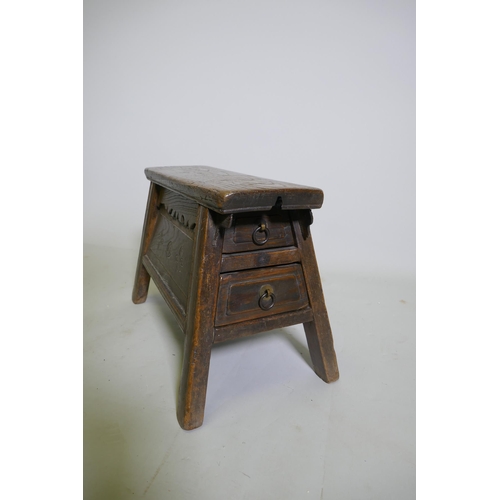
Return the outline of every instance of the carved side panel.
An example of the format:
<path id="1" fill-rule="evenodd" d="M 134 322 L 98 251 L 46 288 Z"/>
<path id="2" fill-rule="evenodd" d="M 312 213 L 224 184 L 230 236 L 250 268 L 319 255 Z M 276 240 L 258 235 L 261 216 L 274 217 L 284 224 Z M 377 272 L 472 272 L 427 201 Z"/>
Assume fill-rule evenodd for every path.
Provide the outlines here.
<path id="1" fill-rule="evenodd" d="M 160 285 L 164 287 L 178 306 L 183 316 L 186 312 L 193 255 L 194 235 L 198 205 L 190 200 L 165 189 L 160 198 L 159 214 L 154 236 L 146 255 L 158 273 L 162 281 Z"/>
<path id="2" fill-rule="evenodd" d="M 198 206 L 196 203 L 181 195 L 164 188 L 160 194 L 160 204 L 173 219 L 177 221 L 183 226 L 190 230 L 194 230 L 196 225 L 197 210 Z"/>

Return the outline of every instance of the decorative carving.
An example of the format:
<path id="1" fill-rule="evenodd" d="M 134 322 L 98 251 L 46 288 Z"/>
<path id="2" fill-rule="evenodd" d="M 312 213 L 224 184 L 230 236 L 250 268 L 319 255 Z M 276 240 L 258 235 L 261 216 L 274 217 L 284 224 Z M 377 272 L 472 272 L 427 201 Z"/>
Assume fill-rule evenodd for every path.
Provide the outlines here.
<path id="1" fill-rule="evenodd" d="M 194 230 L 196 226 L 196 222 L 191 222 L 185 215 L 175 210 L 174 208 L 165 206 L 165 208 L 167 212 L 172 218 L 176 220 L 185 227 L 191 230 Z"/>
<path id="2" fill-rule="evenodd" d="M 191 231 L 195 230 L 198 205 L 185 197 L 167 189 L 164 189 L 160 197 L 160 201 L 159 205 L 164 207 L 166 213 L 173 219 L 183 226 Z"/>
<path id="3" fill-rule="evenodd" d="M 193 253 L 193 239 L 191 233 L 171 218 L 165 210 L 161 210 L 156 227 L 155 234 L 148 250 L 147 255 L 158 272 L 163 281 L 167 282 L 170 289 L 175 298 L 181 306 L 183 314 L 187 306 L 187 298 L 189 285 L 190 265 Z"/>

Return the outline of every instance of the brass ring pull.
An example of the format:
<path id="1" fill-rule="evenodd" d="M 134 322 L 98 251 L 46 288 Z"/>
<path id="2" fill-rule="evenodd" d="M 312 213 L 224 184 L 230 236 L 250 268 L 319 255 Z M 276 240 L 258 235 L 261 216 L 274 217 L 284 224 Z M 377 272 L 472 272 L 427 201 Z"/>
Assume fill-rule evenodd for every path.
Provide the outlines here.
<path id="1" fill-rule="evenodd" d="M 253 232 L 252 237 L 253 242 L 257 245 L 263 245 L 268 242 L 269 236 L 269 231 L 265 223 L 261 223 Z M 264 238 L 261 239 L 256 236 L 260 233 L 264 233 Z"/>
<path id="2" fill-rule="evenodd" d="M 274 306 L 275 302 L 275 297 L 274 293 L 270 290 L 266 289 L 262 295 L 260 297 L 258 303 L 260 308 L 265 311 L 269 310 Z"/>

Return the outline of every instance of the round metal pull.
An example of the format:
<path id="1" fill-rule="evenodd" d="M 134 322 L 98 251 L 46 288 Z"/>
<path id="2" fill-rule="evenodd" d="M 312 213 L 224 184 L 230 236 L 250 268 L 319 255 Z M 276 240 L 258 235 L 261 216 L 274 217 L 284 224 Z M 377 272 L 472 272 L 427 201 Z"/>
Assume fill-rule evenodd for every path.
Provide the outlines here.
<path id="1" fill-rule="evenodd" d="M 269 231 L 265 223 L 261 223 L 253 232 L 252 237 L 253 242 L 257 245 L 263 245 L 268 242 L 269 236 Z M 258 235 L 262 233 L 264 233 L 264 237 L 260 238 Z"/>
<path id="2" fill-rule="evenodd" d="M 269 289 L 266 289 L 262 295 L 260 297 L 258 303 L 260 308 L 265 311 L 269 310 L 274 306 L 275 302 L 275 296 L 273 292 Z"/>

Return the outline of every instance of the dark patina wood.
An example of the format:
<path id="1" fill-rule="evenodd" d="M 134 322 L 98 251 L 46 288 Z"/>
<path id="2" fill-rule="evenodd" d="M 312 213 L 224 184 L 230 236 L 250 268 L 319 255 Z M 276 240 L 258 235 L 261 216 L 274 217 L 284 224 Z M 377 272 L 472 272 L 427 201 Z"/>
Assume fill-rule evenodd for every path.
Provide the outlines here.
<path id="1" fill-rule="evenodd" d="M 233 271 L 266 267 L 292 263 L 296 262 L 300 262 L 300 253 L 296 247 L 291 246 L 283 248 L 231 254 L 223 254 L 221 265 L 221 273 Z"/>
<path id="2" fill-rule="evenodd" d="M 325 304 L 321 281 L 317 264 L 312 238 L 309 231 L 309 226 L 312 221 L 312 216 L 306 212 L 295 212 L 294 226 L 299 250 L 302 256 L 302 264 L 311 306 L 313 310 L 313 321 L 303 323 L 311 357 L 316 374 L 326 382 L 333 382 L 339 378 L 339 372 L 328 315 Z"/>
<path id="3" fill-rule="evenodd" d="M 177 409 L 178 421 L 183 429 L 190 430 L 202 425 L 203 421 L 211 351 L 214 335 L 214 322 L 221 255 L 222 238 L 218 229 L 213 222 L 213 218 L 208 208 L 199 205 L 197 221 L 198 228 L 191 283 L 191 291 L 185 333 L 186 331 L 182 372 Z"/>
<path id="4" fill-rule="evenodd" d="M 323 201 L 323 193 L 320 189 L 267 179 L 258 177 L 205 166 L 184 166 L 180 167 L 159 167 L 147 168 L 145 172 L 148 179 L 159 185 L 173 190 L 221 214 L 255 211 L 265 211 L 270 210 L 278 204 L 284 210 L 321 208 Z"/>
<path id="5" fill-rule="evenodd" d="M 145 216 L 141 243 L 136 272 L 132 297 L 133 302 L 137 304 L 145 302 L 147 297 L 150 280 L 150 275 L 143 264 L 142 260 L 149 247 L 154 231 L 158 213 L 157 209 L 160 187 L 151 181 Z"/>
<path id="6" fill-rule="evenodd" d="M 320 208 L 324 194 L 318 189 L 259 178 L 212 168 L 211 167 L 163 167 L 146 169 L 146 176 L 151 182 L 132 300 L 138 304 L 146 299 L 150 276 L 172 310 L 186 335 L 182 373 L 177 410 L 179 423 L 183 429 L 190 430 L 202 426 L 212 344 L 291 325 L 303 323 L 315 372 L 327 383 L 336 380 L 339 375 L 334 347 L 310 230 L 313 208 Z"/>
<path id="7" fill-rule="evenodd" d="M 190 281 L 189 282 L 192 263 L 196 221 L 198 205 L 190 200 L 183 199 L 174 193 L 163 190 L 160 194 L 160 201 L 156 223 L 155 232 L 147 251 L 146 256 L 150 263 L 161 277 L 163 282 L 170 290 L 172 298 L 184 317 L 186 313 Z M 167 198 L 169 203 L 165 205 Z"/>
<path id="8" fill-rule="evenodd" d="M 300 264 L 291 264 L 283 266 L 279 266 L 221 274 L 216 315 L 216 326 L 224 325 L 300 309 L 308 305 L 308 298 L 305 286 L 303 273 Z M 268 295 L 264 296 L 266 288 L 272 296 L 266 301 Z"/>
<path id="9" fill-rule="evenodd" d="M 309 322 L 313 320 L 313 313 L 311 307 L 307 307 L 300 310 L 265 317 L 225 326 L 216 327 L 215 330 L 214 342 L 217 343 L 249 336 L 276 329 L 303 323 Z"/>
<path id="10" fill-rule="evenodd" d="M 223 253 L 230 253 L 241 252 L 294 245 L 293 233 L 288 211 L 279 210 L 279 213 L 275 213 L 265 212 L 256 214 L 254 213 L 248 213 L 235 216 L 233 222 L 232 226 L 226 229 L 223 247 Z M 263 223 L 267 229 L 267 233 L 258 229 Z"/>

